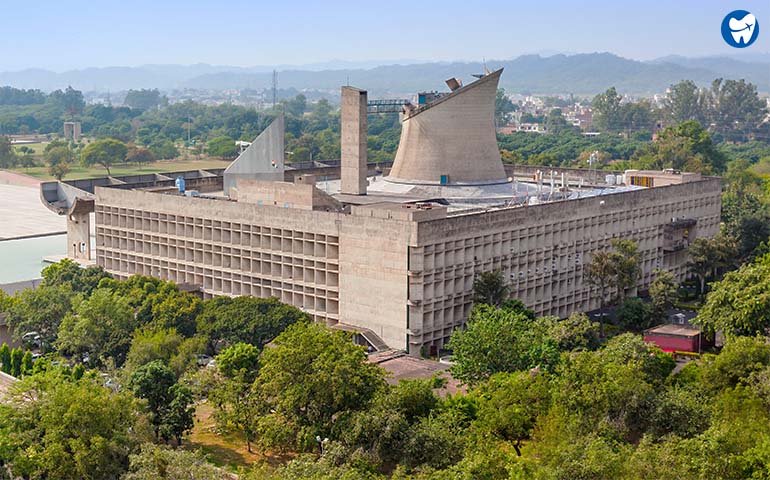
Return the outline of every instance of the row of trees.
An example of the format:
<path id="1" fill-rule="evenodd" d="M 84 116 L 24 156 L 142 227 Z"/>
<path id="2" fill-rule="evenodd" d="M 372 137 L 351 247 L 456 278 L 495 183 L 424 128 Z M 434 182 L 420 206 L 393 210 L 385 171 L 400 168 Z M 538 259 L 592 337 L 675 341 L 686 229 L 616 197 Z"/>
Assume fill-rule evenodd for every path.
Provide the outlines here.
<path id="1" fill-rule="evenodd" d="M 205 301 L 179 290 L 175 284 L 137 275 L 125 281 L 115 280 L 98 267 L 83 268 L 68 260 L 44 268 L 42 285 L 10 296 L 0 295 L 0 308 L 17 338 L 23 341 L 34 331 L 35 343 L 45 355 L 31 364 L 31 354 L 0 346 L 0 364 L 22 380 L 13 386 L 9 401 L 0 406 L 0 460 L 14 475 L 26 478 L 115 478 L 129 470 L 136 475 L 144 469 L 129 464 L 145 462 L 142 452 L 152 451 L 154 455 L 175 455 L 147 447 L 149 443 L 178 446 L 194 424 L 194 403 L 206 389 L 192 377 L 209 356 L 224 351 L 218 358 L 221 370 L 232 376 L 237 372 L 238 356 L 227 352 L 245 345 L 257 353 L 289 324 L 308 321 L 306 314 L 275 299 L 221 298 Z M 24 425 L 30 418 L 36 418 L 34 429 Z M 56 417 L 70 411 L 65 420 Z M 199 458 L 190 464 L 202 465 Z M 210 467 L 220 477 L 224 473 Z"/>
<path id="2" fill-rule="evenodd" d="M 769 436 L 770 346 L 763 336 L 770 324 L 763 311 L 770 257 L 762 257 L 715 283 L 698 318 L 704 326 L 725 331 L 729 340 L 723 352 L 674 374 L 674 359 L 631 334 L 603 338 L 600 325 L 579 314 L 566 319 L 538 318 L 518 301 L 503 300 L 508 294 L 497 275 L 480 276 L 474 289 L 477 303 L 465 329 L 455 331 L 450 342 L 454 355 L 453 376 L 469 386 L 468 394 L 444 397 L 436 393 L 443 380 L 408 381 L 388 386 L 384 374 L 347 335 L 310 322 L 304 314 L 273 299 L 221 298 L 204 301 L 179 291 L 173 284 L 137 275 L 124 282 L 111 279 L 98 268 L 82 269 L 67 261 L 46 268 L 42 287 L 0 299 L 0 304 L 15 332 L 37 331 L 44 349 L 57 350 L 71 361 L 101 368 L 113 381 L 107 389 L 99 373 L 70 370 L 41 358 L 13 389 L 8 402 L 0 405 L 0 458 L 16 476 L 68 478 L 167 478 L 157 459 L 177 475 L 224 475 L 198 458 L 150 444 L 178 445 L 192 426 L 194 401 L 204 399 L 214 407 L 219 430 L 241 432 L 250 449 L 309 453 L 277 469 L 261 465 L 242 475 L 252 479 L 321 478 L 655 478 L 664 472 L 695 478 L 743 478 L 765 473 Z M 615 299 L 630 292 L 638 267 L 632 244 L 616 243 L 607 254 L 615 260 L 608 276 Z M 650 291 L 653 307 L 665 312 L 674 294 L 673 279 L 661 273 Z M 200 354 L 216 355 L 214 368 L 197 369 Z"/>
<path id="3" fill-rule="evenodd" d="M 746 141 L 759 135 L 766 139 L 768 131 L 767 125 L 762 125 L 767 113 L 766 102 L 759 97 L 756 86 L 744 80 L 725 80 L 720 78 L 714 80 L 708 89 L 698 87 L 692 80 L 685 80 L 671 86 L 666 93 L 662 108 L 656 109 L 646 100 L 635 102 L 624 102 L 622 97 L 613 87 L 595 97 L 592 103 L 595 115 L 594 124 L 599 130 L 611 132 L 627 132 L 642 130 L 652 130 L 659 119 L 670 126 L 693 120 L 722 138 L 729 141 Z"/>
<path id="4" fill-rule="evenodd" d="M 606 168 L 614 170 L 635 169 L 649 169 L 658 170 L 667 168 L 720 175 L 727 172 L 730 162 L 749 162 L 734 166 L 732 170 L 743 171 L 752 164 L 770 161 L 770 147 L 765 143 L 755 141 L 740 145 L 717 143 L 707 129 L 694 121 L 688 121 L 668 127 L 658 133 L 656 141 L 650 143 L 649 136 L 633 136 L 629 139 L 620 136 L 603 134 L 589 138 L 570 130 L 555 135 L 534 135 L 522 132 L 498 136 L 503 162 L 515 164 L 546 165 L 588 168 L 590 154 L 598 152 L 598 162 L 593 163 L 593 168 Z"/>

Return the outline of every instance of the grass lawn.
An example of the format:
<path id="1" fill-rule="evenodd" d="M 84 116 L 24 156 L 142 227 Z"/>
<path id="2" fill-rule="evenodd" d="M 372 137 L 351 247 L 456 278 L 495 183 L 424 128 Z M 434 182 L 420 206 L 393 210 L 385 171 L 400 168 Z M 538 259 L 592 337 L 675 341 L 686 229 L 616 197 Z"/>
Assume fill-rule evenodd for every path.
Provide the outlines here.
<path id="1" fill-rule="evenodd" d="M 253 445 L 251 449 L 255 452 L 248 452 L 245 439 L 240 433 L 228 433 L 222 434 L 218 433 L 213 415 L 213 407 L 205 402 L 197 404 L 194 429 L 183 443 L 182 448 L 194 451 L 201 451 L 211 463 L 235 472 L 241 467 L 248 468 L 257 462 L 264 461 L 275 466 L 290 460 L 290 457 L 281 457 L 257 453 L 257 447 Z"/>
<path id="2" fill-rule="evenodd" d="M 141 165 L 135 164 L 124 164 L 116 165 L 110 169 L 113 176 L 160 173 L 165 172 L 202 169 L 226 168 L 232 161 L 208 158 L 195 158 L 187 159 L 180 158 L 172 160 L 164 160 Z M 85 167 L 76 162 L 71 166 L 71 171 L 65 176 L 64 180 L 100 177 L 106 176 L 106 170 L 102 167 Z M 39 166 L 30 168 L 14 168 L 13 171 L 35 177 L 45 181 L 55 179 L 49 174 L 47 166 Z"/>
<path id="3" fill-rule="evenodd" d="M 37 160 L 41 160 L 43 154 L 46 147 L 50 142 L 44 142 L 40 143 L 36 143 L 16 145 L 13 146 L 17 153 L 20 153 L 20 148 L 25 146 L 33 151 L 33 156 L 35 156 Z"/>

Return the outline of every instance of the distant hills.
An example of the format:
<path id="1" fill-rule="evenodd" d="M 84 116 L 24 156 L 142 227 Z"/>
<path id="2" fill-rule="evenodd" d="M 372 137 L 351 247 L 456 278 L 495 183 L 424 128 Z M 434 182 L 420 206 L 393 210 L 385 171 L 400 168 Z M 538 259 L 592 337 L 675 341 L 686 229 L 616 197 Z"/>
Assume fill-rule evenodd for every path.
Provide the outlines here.
<path id="1" fill-rule="evenodd" d="M 454 76 L 470 81 L 472 74 L 483 72 L 484 65 L 479 62 L 410 63 L 372 66 L 375 62 L 335 62 L 297 67 L 284 66 L 239 67 L 202 64 L 190 65 L 150 65 L 135 67 L 90 68 L 59 73 L 40 69 L 31 69 L 14 72 L 0 72 L 0 85 L 9 85 L 19 88 L 37 88 L 48 91 L 69 85 L 85 91 L 120 91 L 132 88 L 156 88 L 167 90 L 191 88 L 213 90 L 244 88 L 262 89 L 271 87 L 273 67 L 278 71 L 279 88 L 336 91 L 340 85 L 349 84 L 368 89 L 373 96 L 409 94 L 419 90 L 446 89 L 442 80 Z M 739 59 L 728 57 L 706 57 L 694 58 L 670 56 L 646 62 L 623 58 L 610 53 L 560 54 L 550 56 L 524 55 L 511 60 L 486 62 L 489 69 L 506 68 L 500 84 L 511 93 L 542 94 L 572 93 L 578 95 L 593 95 L 611 86 L 626 94 L 647 94 L 663 92 L 671 84 L 683 79 L 691 79 L 702 85 L 707 85 L 715 78 L 744 78 L 757 85 L 761 92 L 770 92 L 770 54 L 756 54 Z"/>

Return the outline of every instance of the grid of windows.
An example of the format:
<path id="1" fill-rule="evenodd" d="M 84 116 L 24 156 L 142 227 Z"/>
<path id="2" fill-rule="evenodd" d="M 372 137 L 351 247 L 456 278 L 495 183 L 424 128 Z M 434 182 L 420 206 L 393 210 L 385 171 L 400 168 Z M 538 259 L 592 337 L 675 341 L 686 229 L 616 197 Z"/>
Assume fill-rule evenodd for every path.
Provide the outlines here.
<path id="1" fill-rule="evenodd" d="M 591 253 L 609 247 L 613 239 L 626 238 L 636 241 L 640 251 L 642 274 L 638 287 L 646 289 L 654 278 L 655 269 L 662 268 L 670 271 L 681 281 L 687 276 L 687 251 L 665 252 L 663 248 L 663 229 L 665 224 L 681 218 L 698 219 L 692 238 L 715 235 L 719 227 L 719 195 L 717 191 L 709 194 L 636 205 L 627 211 L 606 213 L 598 212 L 585 218 L 555 219 L 549 222 L 532 222 L 491 225 L 484 231 L 468 231 L 465 236 L 455 236 L 410 249 L 410 330 L 420 333 L 422 343 L 441 347 L 447 342 L 452 331 L 468 317 L 472 304 L 473 280 L 478 273 L 499 269 L 508 280 L 513 298 L 518 298 L 540 315 L 568 316 L 572 312 L 597 308 L 598 299 L 584 279 L 584 263 L 590 260 Z"/>
<path id="2" fill-rule="evenodd" d="M 212 219 L 168 214 L 98 204 L 95 209 L 97 230 L 97 264 L 122 277 L 138 274 L 154 276 L 180 283 L 199 285 L 207 296 L 221 295 L 267 297 L 274 296 L 311 314 L 315 320 L 333 324 L 339 321 L 339 240 L 337 236 Z"/>

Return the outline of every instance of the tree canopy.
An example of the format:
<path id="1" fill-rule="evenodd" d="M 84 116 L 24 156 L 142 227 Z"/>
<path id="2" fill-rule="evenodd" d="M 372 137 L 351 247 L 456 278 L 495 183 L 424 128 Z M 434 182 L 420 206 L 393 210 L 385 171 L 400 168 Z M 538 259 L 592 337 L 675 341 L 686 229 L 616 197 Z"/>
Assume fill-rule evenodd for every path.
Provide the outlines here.
<path id="1" fill-rule="evenodd" d="M 110 167 L 115 164 L 125 161 L 128 150 L 126 145 L 121 141 L 109 138 L 97 140 L 88 144 L 83 150 L 81 156 L 81 160 L 83 164 L 88 166 L 97 165 L 103 166 L 110 176 Z"/>

